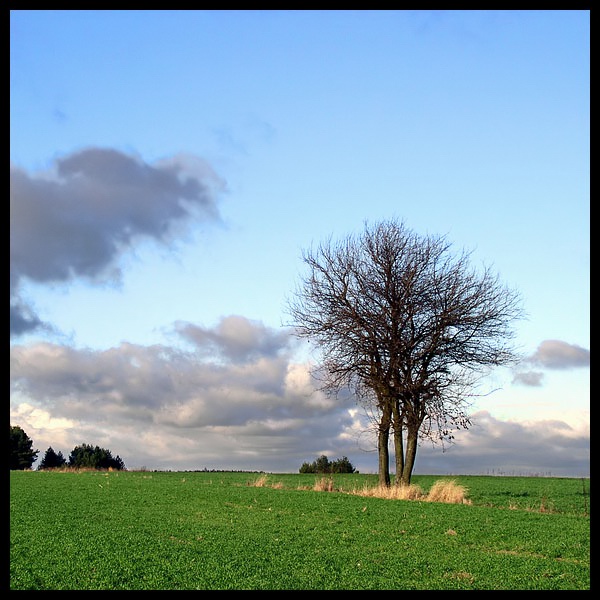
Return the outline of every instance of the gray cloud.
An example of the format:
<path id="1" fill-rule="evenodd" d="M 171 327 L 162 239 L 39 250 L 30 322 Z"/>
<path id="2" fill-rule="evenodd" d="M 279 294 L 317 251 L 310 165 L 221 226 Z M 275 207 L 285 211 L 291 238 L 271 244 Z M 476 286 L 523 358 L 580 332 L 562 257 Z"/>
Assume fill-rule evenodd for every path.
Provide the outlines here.
<path id="1" fill-rule="evenodd" d="M 527 371 L 525 372 L 519 372 L 515 374 L 512 383 L 521 384 L 526 386 L 535 387 L 541 387 L 542 385 L 544 374 L 540 372 Z"/>
<path id="2" fill-rule="evenodd" d="M 44 323 L 34 314 L 30 307 L 17 298 L 11 301 L 10 312 L 10 330 L 11 334 L 18 335 L 34 329 L 39 329 L 44 327 Z"/>
<path id="3" fill-rule="evenodd" d="M 45 404 L 51 403 L 57 417 L 87 419 L 115 424 L 121 419 L 147 419 L 176 428 L 253 425 L 272 419 L 303 419 L 323 410 L 338 410 L 333 401 L 313 397 L 303 368 L 282 358 L 260 359 L 252 363 L 241 365 L 219 365 L 199 362 L 194 355 L 163 346 L 143 347 L 125 343 L 116 348 L 102 351 L 80 350 L 49 343 L 41 343 L 31 346 L 16 346 L 11 349 L 11 382 L 13 389 Z"/>
<path id="4" fill-rule="evenodd" d="M 236 318 L 224 320 L 212 331 L 198 327 L 211 345 L 216 339 L 236 361 L 225 363 L 213 360 L 201 361 L 197 352 L 186 352 L 162 345 L 146 347 L 128 344 L 102 351 L 78 349 L 47 343 L 11 347 L 11 394 L 23 400 L 14 405 L 13 415 L 39 431 L 39 439 L 49 439 L 58 432 L 43 427 L 48 422 L 69 423 L 62 430 L 62 438 L 81 444 L 82 436 L 111 440 L 110 449 L 139 466 L 147 463 L 158 468 L 198 468 L 220 466 L 246 468 L 260 463 L 265 452 L 271 464 L 284 463 L 292 454 L 297 456 L 298 466 L 314 453 L 336 454 L 335 445 L 344 444 L 354 421 L 348 410 L 354 405 L 341 405 L 315 391 L 306 365 L 293 362 L 289 352 L 284 352 L 286 334 L 264 327 L 261 323 Z M 227 328 L 240 325 L 240 336 Z M 257 344 L 256 352 L 250 349 L 251 340 Z M 305 457 L 307 447 L 315 449 Z"/>
<path id="5" fill-rule="evenodd" d="M 39 283 L 67 282 L 79 278 L 85 278 L 92 282 L 116 281 L 121 277 L 119 258 L 141 239 L 148 239 L 166 246 L 182 228 L 194 221 L 218 221 L 217 197 L 225 186 L 205 162 L 193 157 L 180 155 L 150 165 L 138 158 L 113 149 L 87 148 L 56 160 L 53 171 L 47 175 L 31 174 L 11 165 L 10 178 L 10 253 L 12 333 L 17 334 L 40 326 L 40 320 L 19 296 L 21 282 L 25 279 Z"/>
<path id="6" fill-rule="evenodd" d="M 80 349 L 49 343 L 11 347 L 11 423 L 21 425 L 42 452 L 49 446 L 66 454 L 78 443 L 93 443 L 106 447 L 123 458 L 129 468 L 171 469 L 176 470 L 212 468 L 297 472 L 301 464 L 325 453 L 332 458 L 346 456 L 363 472 L 377 472 L 376 440 L 362 411 L 351 399 L 341 403 L 320 394 L 309 374 L 309 366 L 295 361 L 284 340 L 287 333 L 269 329 L 260 323 L 237 317 L 224 319 L 213 330 L 181 324 L 180 328 L 198 335 L 197 344 L 221 344 L 234 360 L 224 361 L 162 345 L 145 347 L 126 343 L 104 351 Z M 456 443 L 444 449 L 424 442 L 418 451 L 415 473 L 482 474 L 493 472 L 563 476 L 589 476 L 589 431 L 577 431 L 562 421 L 520 423 L 498 420 L 485 410 L 472 416 L 473 427 L 456 433 Z M 241 334 L 226 331 L 237 323 Z M 258 350 L 252 352 L 250 339 L 255 341 Z"/>
<path id="7" fill-rule="evenodd" d="M 590 351 L 577 345 L 572 344 L 559 340 L 544 340 L 538 347 L 535 353 L 528 359 L 531 363 L 536 364 L 549 369 L 561 369 L 582 368 L 589 367 L 590 363 Z"/>
<path id="8" fill-rule="evenodd" d="M 487 411 L 481 411 L 471 415 L 472 427 L 458 436 L 456 444 L 449 447 L 441 458 L 438 450 L 424 444 L 420 451 L 419 462 L 419 471 L 423 473 L 454 474 L 470 474 L 475 472 L 483 474 L 547 475 L 558 476 L 589 476 L 590 460 L 590 443 L 589 430 L 577 431 L 565 422 L 553 420 L 542 420 L 531 423 L 520 423 L 496 419 Z"/>
<path id="9" fill-rule="evenodd" d="M 531 366 L 553 370 L 564 370 L 578 368 L 586 368 L 590 366 L 590 351 L 577 345 L 572 344 L 559 340 L 543 340 L 534 353 L 530 356 L 524 359 L 517 368 L 513 379 L 513 383 L 529 386 L 538 387 L 542 385 L 543 373 L 536 371 L 524 370 Z"/>
<path id="10" fill-rule="evenodd" d="M 176 327 L 180 335 L 195 346 L 198 352 L 209 355 L 218 356 L 232 362 L 248 362 L 263 357 L 271 358 L 279 355 L 284 351 L 289 350 L 292 340 L 288 331 L 277 331 L 267 328 L 259 322 L 250 320 L 245 317 L 237 315 L 231 315 L 221 319 L 215 329 L 206 328 L 189 323 L 177 323 Z"/>

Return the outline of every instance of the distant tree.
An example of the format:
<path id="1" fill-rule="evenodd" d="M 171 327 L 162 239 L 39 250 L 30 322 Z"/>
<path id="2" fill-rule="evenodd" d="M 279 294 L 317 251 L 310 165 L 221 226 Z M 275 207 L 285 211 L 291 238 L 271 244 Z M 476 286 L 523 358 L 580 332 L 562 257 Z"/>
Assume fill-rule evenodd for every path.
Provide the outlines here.
<path id="1" fill-rule="evenodd" d="M 331 472 L 329 460 L 326 455 L 322 455 L 315 461 L 315 473 L 329 473 Z"/>
<path id="2" fill-rule="evenodd" d="M 337 459 L 330 463 L 331 473 L 354 473 L 355 469 L 354 467 L 346 456 Z"/>
<path id="3" fill-rule="evenodd" d="M 23 470 L 30 469 L 40 450 L 32 450 L 33 442 L 21 427 L 10 425 L 9 460 L 10 470 Z"/>
<path id="4" fill-rule="evenodd" d="M 61 452 L 56 453 L 51 446 L 47 450 L 38 467 L 38 470 L 41 470 L 54 468 L 58 468 L 66 465 L 66 460 Z"/>
<path id="5" fill-rule="evenodd" d="M 354 473 L 355 469 L 347 457 L 343 457 L 330 462 L 326 455 L 322 455 L 311 463 L 304 462 L 298 471 L 301 473 L 318 473 L 322 474 L 337 473 Z"/>
<path id="6" fill-rule="evenodd" d="M 300 473 L 316 473 L 315 463 L 314 462 L 312 463 L 304 462 L 301 466 L 299 470 Z"/>
<path id="7" fill-rule="evenodd" d="M 117 455 L 114 459 L 110 450 L 87 444 L 83 444 L 75 447 L 70 454 L 68 463 L 70 467 L 82 468 L 105 469 L 125 470 L 125 465 L 123 460 Z"/>

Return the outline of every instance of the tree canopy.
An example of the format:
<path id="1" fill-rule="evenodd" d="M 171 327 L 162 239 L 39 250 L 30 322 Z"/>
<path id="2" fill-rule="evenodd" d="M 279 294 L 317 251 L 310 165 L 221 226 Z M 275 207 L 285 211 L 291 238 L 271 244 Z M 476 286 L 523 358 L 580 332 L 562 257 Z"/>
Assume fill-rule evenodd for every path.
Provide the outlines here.
<path id="1" fill-rule="evenodd" d="M 326 455 L 322 455 L 311 463 L 306 462 L 302 464 L 299 470 L 300 473 L 320 473 L 324 474 L 333 473 L 355 473 L 355 468 L 346 456 L 330 461 Z"/>
<path id="2" fill-rule="evenodd" d="M 82 444 L 73 449 L 69 457 L 68 466 L 73 467 L 103 469 L 107 469 L 111 468 L 117 470 L 125 470 L 125 464 L 119 456 L 113 457 L 111 451 L 100 447 L 87 444 Z"/>

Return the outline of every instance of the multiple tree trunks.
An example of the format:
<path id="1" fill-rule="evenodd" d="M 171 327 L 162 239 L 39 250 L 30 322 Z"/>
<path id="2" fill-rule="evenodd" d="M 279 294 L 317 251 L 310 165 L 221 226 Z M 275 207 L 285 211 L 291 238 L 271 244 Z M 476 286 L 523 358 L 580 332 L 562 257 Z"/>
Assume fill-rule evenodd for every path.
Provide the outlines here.
<path id="1" fill-rule="evenodd" d="M 512 323 L 523 316 L 519 294 L 501 284 L 497 275 L 488 267 L 477 270 L 470 265 L 470 254 L 464 251 L 454 254 L 450 243 L 442 236 L 421 236 L 406 228 L 403 223 L 393 220 L 366 227 L 361 235 L 347 237 L 339 242 L 329 241 L 302 254 L 308 269 L 288 307 L 297 335 L 315 341 L 323 359 L 316 372 L 326 393 L 335 395 L 350 390 L 373 418 L 378 442 L 380 483 L 390 486 L 389 447 L 391 431 L 395 450 L 396 484 L 409 484 L 414 467 L 419 438 L 425 437 L 442 443 L 452 441 L 454 430 L 470 426 L 467 410 L 475 381 L 487 368 L 510 364 L 518 358 L 509 342 L 513 338 Z"/>

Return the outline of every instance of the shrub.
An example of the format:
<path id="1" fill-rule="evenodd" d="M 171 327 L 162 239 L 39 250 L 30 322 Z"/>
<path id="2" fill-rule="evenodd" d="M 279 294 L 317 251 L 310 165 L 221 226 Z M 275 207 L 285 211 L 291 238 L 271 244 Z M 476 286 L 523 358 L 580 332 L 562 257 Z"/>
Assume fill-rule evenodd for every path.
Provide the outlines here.
<path id="1" fill-rule="evenodd" d="M 301 473 L 315 473 L 315 465 L 314 461 L 313 463 L 304 462 L 300 468 L 299 471 Z"/>

